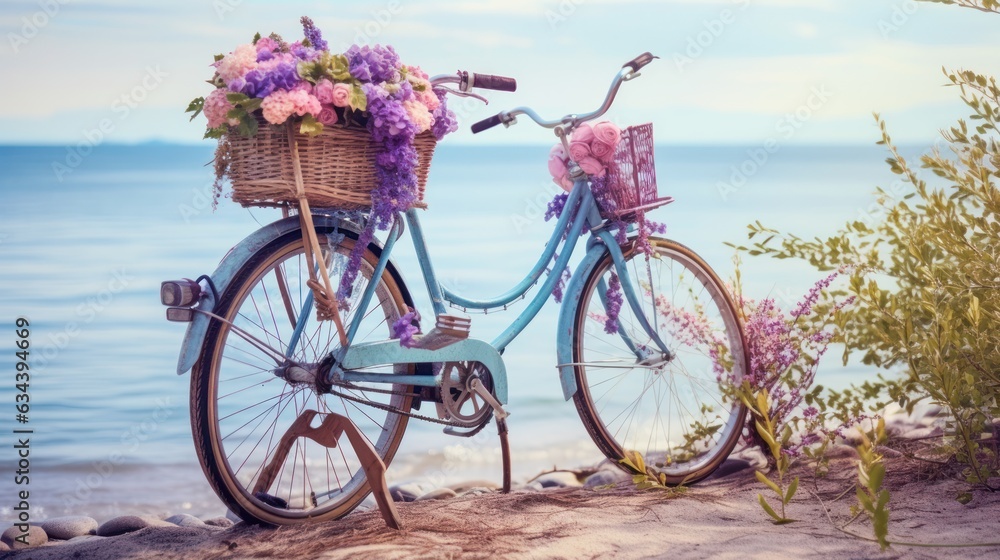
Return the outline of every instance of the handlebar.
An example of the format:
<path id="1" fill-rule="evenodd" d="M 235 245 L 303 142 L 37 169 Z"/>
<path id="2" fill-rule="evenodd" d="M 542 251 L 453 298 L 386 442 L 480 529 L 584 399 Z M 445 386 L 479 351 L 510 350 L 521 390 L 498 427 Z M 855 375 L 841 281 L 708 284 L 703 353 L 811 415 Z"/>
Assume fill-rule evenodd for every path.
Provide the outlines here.
<path id="1" fill-rule="evenodd" d="M 598 118 L 606 113 L 612 105 L 622 83 L 639 76 L 639 70 L 657 57 L 647 51 L 623 65 L 612 81 L 604 100 L 598 109 L 581 115 L 571 114 L 555 120 L 547 120 L 542 118 L 532 109 L 528 107 L 518 107 L 508 111 L 503 111 L 493 116 L 472 125 L 472 133 L 478 133 L 501 124 L 508 126 L 516 122 L 516 116 L 525 115 L 532 119 L 537 125 L 550 129 L 563 126 L 565 131 L 569 131 L 575 128 L 581 123 Z"/>

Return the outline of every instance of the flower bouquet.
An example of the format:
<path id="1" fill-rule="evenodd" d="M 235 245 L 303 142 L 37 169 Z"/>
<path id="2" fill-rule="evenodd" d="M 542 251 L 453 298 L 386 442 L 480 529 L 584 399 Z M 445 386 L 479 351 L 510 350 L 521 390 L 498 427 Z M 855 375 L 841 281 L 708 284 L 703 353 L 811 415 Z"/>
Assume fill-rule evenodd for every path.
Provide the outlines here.
<path id="1" fill-rule="evenodd" d="M 396 213 L 421 204 L 423 187 L 436 141 L 458 128 L 454 114 L 446 106 L 444 94 L 433 91 L 428 75 L 416 66 L 403 65 L 392 46 L 352 46 L 344 53 L 333 53 L 312 20 L 303 16 L 304 39 L 289 43 L 276 34 L 263 37 L 258 33 L 250 43 L 239 46 L 227 55 L 216 55 L 210 82 L 215 88 L 207 97 L 194 99 L 188 107 L 193 119 L 203 112 L 208 121 L 205 137 L 220 140 L 215 159 L 217 200 L 225 178 L 232 182 L 232 199 L 245 206 L 298 206 L 306 233 L 314 238 L 309 205 L 340 210 L 369 210 L 370 214 L 351 258 L 356 260 L 374 237 L 374 229 L 388 229 Z M 348 267 L 336 296 L 342 302 L 349 294 L 359 267 Z"/>

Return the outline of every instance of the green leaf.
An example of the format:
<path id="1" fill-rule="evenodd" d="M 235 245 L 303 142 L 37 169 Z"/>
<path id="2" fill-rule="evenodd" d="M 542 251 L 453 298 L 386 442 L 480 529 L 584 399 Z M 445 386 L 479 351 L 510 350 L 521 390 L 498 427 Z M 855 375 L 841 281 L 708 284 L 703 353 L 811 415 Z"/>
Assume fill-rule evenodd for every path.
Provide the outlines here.
<path id="1" fill-rule="evenodd" d="M 775 512 L 775 510 L 769 505 L 765 499 L 762 494 L 758 494 L 759 503 L 766 513 L 773 518 L 775 522 L 779 522 L 783 520 L 783 518 Z"/>
<path id="2" fill-rule="evenodd" d="M 363 111 L 367 109 L 367 97 L 359 84 L 355 84 L 352 88 L 349 103 L 350 108 L 354 110 Z"/>
<path id="3" fill-rule="evenodd" d="M 775 492 L 779 498 L 783 497 L 783 493 L 776 483 L 772 481 L 765 475 L 760 471 L 755 471 L 755 476 L 759 482 L 763 483 Z"/>
<path id="4" fill-rule="evenodd" d="M 784 504 L 788 504 L 795 494 L 797 490 L 799 483 L 799 477 L 796 476 L 790 484 L 787 489 L 784 498 Z"/>
<path id="5" fill-rule="evenodd" d="M 228 128 L 225 124 L 215 128 L 208 129 L 205 133 L 203 137 L 205 139 L 220 139 L 228 133 Z"/>
<path id="6" fill-rule="evenodd" d="M 205 99 L 204 97 L 198 97 L 191 101 L 188 106 L 185 112 L 191 112 L 193 113 L 190 119 L 192 121 L 203 111 Z"/>
<path id="7" fill-rule="evenodd" d="M 214 61 L 217 62 L 218 62 L 224 59 L 226 55 L 222 54 L 216 54 L 214 57 Z"/>
<path id="8" fill-rule="evenodd" d="M 323 130 L 323 124 L 317 121 L 311 114 L 308 114 L 303 117 L 300 127 L 300 133 L 313 137 L 318 136 Z"/>
<path id="9" fill-rule="evenodd" d="M 876 463 L 869 468 L 868 481 L 868 486 L 873 492 L 878 490 L 881 486 L 885 475 L 885 466 L 881 463 Z"/>
<path id="10" fill-rule="evenodd" d="M 227 99 L 231 104 L 236 105 L 249 101 L 249 97 L 241 93 L 231 92 L 226 94 Z"/>
<path id="11" fill-rule="evenodd" d="M 252 42 L 253 45 L 256 45 L 261 38 L 262 38 L 260 33 L 258 31 L 254 36 Z"/>

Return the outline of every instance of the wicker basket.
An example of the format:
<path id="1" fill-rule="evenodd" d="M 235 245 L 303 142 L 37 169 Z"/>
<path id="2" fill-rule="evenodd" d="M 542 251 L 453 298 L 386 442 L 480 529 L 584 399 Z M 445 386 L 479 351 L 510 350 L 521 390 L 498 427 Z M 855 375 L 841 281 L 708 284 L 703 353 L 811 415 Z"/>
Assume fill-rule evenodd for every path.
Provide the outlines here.
<path id="1" fill-rule="evenodd" d="M 306 198 L 313 207 L 359 210 L 371 207 L 371 191 L 376 187 L 375 168 L 375 155 L 382 149 L 365 129 L 328 126 L 318 136 L 312 137 L 294 131 Z M 289 130 L 286 126 L 276 126 L 262 123 L 256 136 L 247 138 L 234 134 L 228 137 L 230 158 L 227 172 L 232 184 L 232 200 L 244 206 L 280 206 L 298 202 Z M 424 190 L 436 141 L 433 135 L 428 132 L 416 136 L 414 143 L 418 156 L 418 206 L 423 207 Z"/>
<path id="2" fill-rule="evenodd" d="M 672 202 L 672 197 L 658 197 L 654 160 L 654 149 L 652 123 L 631 126 L 622 131 L 621 139 L 615 151 L 613 162 L 609 167 L 607 184 L 608 196 L 598 201 L 602 216 L 609 219 L 615 219 L 635 215 Z"/>

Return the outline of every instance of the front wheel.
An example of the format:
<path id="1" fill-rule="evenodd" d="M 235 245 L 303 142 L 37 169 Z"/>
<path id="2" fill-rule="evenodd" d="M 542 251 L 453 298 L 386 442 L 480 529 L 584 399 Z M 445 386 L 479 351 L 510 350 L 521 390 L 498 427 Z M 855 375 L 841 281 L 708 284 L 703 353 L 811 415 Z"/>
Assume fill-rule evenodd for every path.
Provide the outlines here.
<path id="1" fill-rule="evenodd" d="M 319 424 L 329 412 L 348 417 L 359 429 L 387 466 L 391 462 L 405 430 L 413 397 L 413 386 L 359 383 L 335 388 L 346 397 L 330 395 L 321 382 L 287 375 L 277 357 L 288 354 L 293 362 L 306 369 L 321 370 L 331 351 L 340 346 L 337 332 L 331 321 L 316 322 L 314 308 L 305 304 L 311 293 L 305 282 L 309 277 L 301 231 L 296 229 L 261 247 L 235 275 L 228 288 L 221 294 L 214 312 L 226 321 L 212 320 L 199 361 L 192 370 L 191 413 L 195 446 L 207 478 L 223 502 L 245 521 L 282 525 L 339 518 L 355 508 L 370 491 L 362 465 L 344 437 L 336 447 L 328 447 L 300 434 L 298 423 Z M 379 278 L 372 278 L 379 250 L 372 244 L 364 253 L 352 295 L 354 305 L 371 281 L 377 283 L 375 296 L 361 322 L 355 343 L 392 337 L 392 324 L 406 311 L 409 300 L 403 284 L 390 265 Z M 357 239 L 354 233 L 323 226 L 316 228 L 334 286 L 347 265 L 347 257 Z M 310 315 L 297 345 L 289 351 L 287 347 L 301 313 Z M 380 373 L 412 374 L 412 366 L 402 365 L 371 370 Z M 353 306 L 344 323 L 349 324 L 358 310 Z M 375 402 L 376 407 L 358 401 Z"/>
<path id="2" fill-rule="evenodd" d="M 576 407 L 593 440 L 606 456 L 618 462 L 629 452 L 640 452 L 646 465 L 664 476 L 668 484 L 692 483 L 709 475 L 730 455 L 742 432 L 745 409 L 735 392 L 747 371 L 748 359 L 741 324 L 728 293 L 713 271 L 692 250 L 669 240 L 649 239 L 654 253 L 648 258 L 637 250 L 625 256 L 630 285 L 641 304 L 643 313 L 673 356 L 666 358 L 640 323 L 623 295 L 617 328 L 608 321 L 608 292 L 617 276 L 610 254 L 606 254 L 587 277 L 576 313 L 573 352 L 578 389 L 574 396 Z"/>

